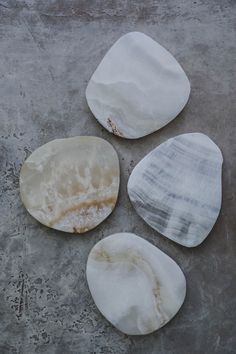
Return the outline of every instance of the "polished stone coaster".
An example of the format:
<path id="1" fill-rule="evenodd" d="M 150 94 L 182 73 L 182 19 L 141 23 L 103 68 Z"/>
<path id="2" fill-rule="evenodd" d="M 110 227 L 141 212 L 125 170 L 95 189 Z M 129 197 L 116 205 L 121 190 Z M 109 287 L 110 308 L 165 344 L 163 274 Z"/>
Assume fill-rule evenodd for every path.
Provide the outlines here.
<path id="1" fill-rule="evenodd" d="M 223 158 L 220 150 L 214 142 L 206 135 L 199 133 L 191 133 L 177 136 L 168 140 L 160 145 L 152 151 L 138 163 L 132 172 L 128 182 L 128 193 L 131 201 L 138 214 L 153 228 L 170 239 L 182 245 L 189 247 L 193 247 L 199 245 L 208 235 L 216 221 L 220 211 L 222 195 L 222 187 L 221 183 Z"/>
<path id="2" fill-rule="evenodd" d="M 112 211 L 116 203 L 119 189 L 119 182 L 120 176 L 118 156 L 111 144 L 101 138 L 90 136 L 79 136 L 77 137 L 54 140 L 40 147 L 33 152 L 23 164 L 20 174 L 20 190 L 21 198 L 26 208 L 31 215 L 40 222 L 45 225 L 55 229 L 72 233 L 82 233 L 94 228 L 104 220 Z"/>
<path id="3" fill-rule="evenodd" d="M 167 255 L 147 241 L 131 233 L 117 233 L 105 238 L 97 243 L 91 251 L 88 258 L 86 271 L 89 288 L 96 305 L 101 312 L 105 317 L 109 321 L 118 329 L 126 334 L 135 335 L 142 335 L 150 333 L 158 329 L 163 326 L 173 318 L 183 304 L 186 292 L 186 282 L 185 277 L 179 266 Z"/>
<path id="4" fill-rule="evenodd" d="M 185 73 L 180 65 L 172 55 L 162 46 L 145 34 L 138 32 L 130 32 L 119 39 L 106 54 L 89 81 L 86 91 L 86 96 L 89 107 L 98 121 L 109 131 L 121 137 L 133 139 L 142 137 L 151 133 L 161 128 L 167 124 L 179 114 L 186 104 L 188 100 L 190 92 L 190 83 Z"/>

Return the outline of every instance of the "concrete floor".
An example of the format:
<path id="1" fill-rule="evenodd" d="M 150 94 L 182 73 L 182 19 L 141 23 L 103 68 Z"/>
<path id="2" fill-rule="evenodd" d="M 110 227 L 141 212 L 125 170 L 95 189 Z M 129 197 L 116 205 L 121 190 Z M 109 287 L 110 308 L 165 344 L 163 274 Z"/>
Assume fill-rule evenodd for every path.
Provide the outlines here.
<path id="1" fill-rule="evenodd" d="M 236 0 L 175 0 L 142 0 L 128 1 L 70 0 L 26 1 L 0 0 L 0 231 L 0 354 L 93 354 L 235 354 L 236 340 L 235 334 L 236 292 L 235 280 L 236 272 L 236 214 L 235 196 L 236 174 L 236 90 L 235 86 L 236 78 Z M 155 232 L 136 214 L 129 201 L 126 191 L 127 180 L 134 166 L 152 149 L 165 140 L 178 134 L 198 131 L 209 135 L 221 148 L 224 156 L 223 175 L 223 201 L 221 213 L 215 226 L 206 241 L 195 249 L 187 249 L 174 243 Z M 111 216 L 93 231 L 81 236 L 74 236 L 49 229 L 41 225 L 26 212 L 19 198 L 19 171 L 24 160 L 34 149 L 55 138 L 76 135 L 96 135 L 104 138 L 113 144 L 119 154 L 121 167 L 121 187 L 117 207 Z M 85 88 L 93 72 L 107 50 L 121 35 L 134 30 L 141 31 L 152 37 L 167 48 L 183 66 L 191 82 L 192 88 L 190 100 L 183 112 L 167 126 L 151 135 L 136 141 L 123 140 L 110 134 L 99 125 L 90 112 L 85 100 Z M 177 316 L 166 326 L 151 335 L 134 337 L 122 334 L 109 324 L 96 309 L 87 287 L 85 276 L 85 269 L 88 253 L 97 241 L 108 235 L 120 231 L 132 231 L 144 237 L 176 260 L 186 275 L 188 287 L 186 301 Z"/>

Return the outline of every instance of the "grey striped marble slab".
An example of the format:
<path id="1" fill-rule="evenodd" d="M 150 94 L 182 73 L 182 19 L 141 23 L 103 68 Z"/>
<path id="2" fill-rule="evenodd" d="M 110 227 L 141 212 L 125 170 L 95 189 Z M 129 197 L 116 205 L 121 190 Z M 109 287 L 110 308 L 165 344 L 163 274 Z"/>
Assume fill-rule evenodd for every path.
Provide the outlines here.
<path id="1" fill-rule="evenodd" d="M 221 179 L 223 158 L 220 150 L 214 142 L 206 135 L 199 133 L 190 133 L 177 136 L 166 141 L 152 151 L 137 164 L 130 177 L 128 183 L 128 193 L 131 201 L 138 214 L 153 228 L 170 239 L 182 245 L 189 247 L 194 247 L 200 244 L 208 235 L 215 223 L 220 212 L 222 195 Z"/>

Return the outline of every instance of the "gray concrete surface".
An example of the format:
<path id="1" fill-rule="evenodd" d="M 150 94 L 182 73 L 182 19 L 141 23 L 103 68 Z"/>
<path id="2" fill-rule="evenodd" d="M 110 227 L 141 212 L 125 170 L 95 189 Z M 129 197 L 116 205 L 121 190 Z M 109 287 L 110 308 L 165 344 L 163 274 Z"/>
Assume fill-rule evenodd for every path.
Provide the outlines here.
<path id="1" fill-rule="evenodd" d="M 0 0 L 0 227 L 0 354 L 91 354 L 234 354 L 236 349 L 235 326 L 236 300 L 235 284 L 236 268 L 236 208 L 235 203 L 236 167 L 236 102 L 235 98 L 236 66 L 236 2 L 232 0 L 175 0 L 143 0 L 128 1 L 70 0 L 26 1 Z M 145 224 L 132 208 L 126 192 L 127 179 L 136 163 L 148 152 L 166 139 L 182 133 L 197 131 L 206 133 L 221 147 L 224 156 L 223 177 L 223 204 L 219 219 L 206 241 L 195 249 L 186 249 L 164 238 Z M 43 227 L 26 212 L 19 198 L 19 171 L 24 160 L 35 148 L 55 138 L 74 136 L 79 134 L 100 136 L 112 143 L 119 154 L 121 166 L 121 186 L 118 204 L 112 215 L 93 231 L 81 236 L 73 236 Z M 192 89 L 190 101 L 179 117 L 158 132 L 136 141 L 123 140 L 110 134 L 100 126 L 89 111 L 85 98 L 85 88 L 91 75 L 107 50 L 121 35 L 134 30 L 143 31 L 170 50 L 183 66 L 191 81 Z M 166 326 L 151 335 L 134 337 L 124 335 L 111 326 L 96 309 L 87 287 L 85 276 L 85 269 L 88 253 L 96 242 L 106 236 L 119 231 L 132 231 L 144 237 L 176 260 L 182 268 L 187 278 L 188 285 L 186 302 L 176 317 Z"/>

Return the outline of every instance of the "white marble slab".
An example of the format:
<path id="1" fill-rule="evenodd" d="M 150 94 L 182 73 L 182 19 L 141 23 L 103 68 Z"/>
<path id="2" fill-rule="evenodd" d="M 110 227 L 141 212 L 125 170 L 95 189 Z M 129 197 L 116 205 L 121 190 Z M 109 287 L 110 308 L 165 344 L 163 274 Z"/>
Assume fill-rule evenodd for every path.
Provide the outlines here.
<path id="1" fill-rule="evenodd" d="M 203 134 L 199 133 L 191 133 L 177 136 L 164 142 L 152 151 L 138 163 L 132 172 L 128 182 L 128 193 L 131 201 L 138 214 L 153 228 L 165 236 L 182 245 L 189 247 L 194 247 L 200 244 L 207 236 L 215 223 L 220 211 L 221 206 L 222 190 L 221 181 L 223 157 L 220 150 L 217 146 L 210 138 Z"/>
<path id="2" fill-rule="evenodd" d="M 138 32 L 130 32 L 119 39 L 111 48 L 107 53 L 97 68 L 88 84 L 86 91 L 86 96 L 89 107 L 98 121 L 109 131 L 119 136 L 132 139 L 141 137 L 149 134 L 163 127 L 177 116 L 186 104 L 188 100 L 190 92 L 190 83 L 185 73 L 182 68 L 173 56 L 162 46 L 145 34 Z"/>
<path id="3" fill-rule="evenodd" d="M 117 328 L 124 333 L 132 335 L 142 335 L 150 333 L 165 325 L 178 311 L 182 305 L 186 294 L 186 281 L 183 273 L 179 267 L 171 258 L 147 241 L 131 233 L 118 233 L 105 238 L 97 243 L 91 251 L 88 258 L 86 274 L 89 288 L 96 305 L 103 315 Z"/>
<path id="4" fill-rule="evenodd" d="M 20 175 L 20 188 L 21 198 L 26 208 L 32 216 L 45 225 L 58 230 L 74 233 L 83 233 L 95 227 L 103 221 L 112 211 L 116 203 L 119 187 L 119 162 L 117 154 L 111 144 L 100 138 L 89 136 L 79 136 L 77 137 L 54 140 L 36 149 L 23 164 Z"/>

